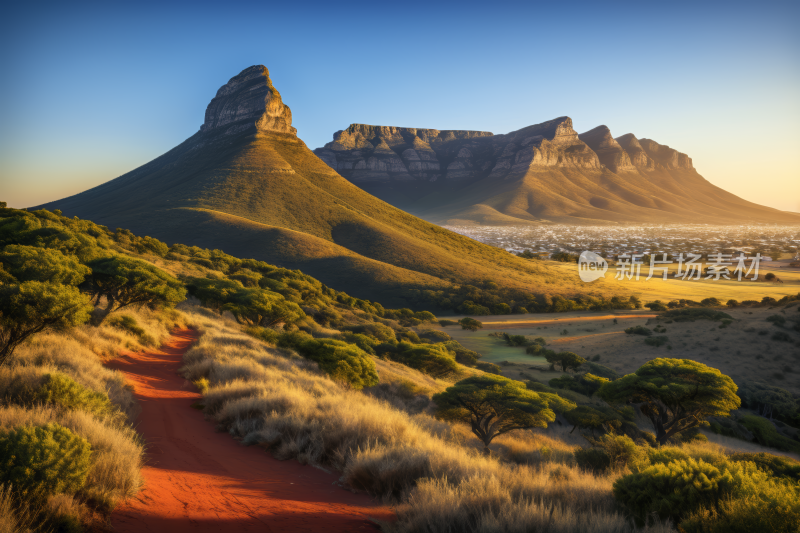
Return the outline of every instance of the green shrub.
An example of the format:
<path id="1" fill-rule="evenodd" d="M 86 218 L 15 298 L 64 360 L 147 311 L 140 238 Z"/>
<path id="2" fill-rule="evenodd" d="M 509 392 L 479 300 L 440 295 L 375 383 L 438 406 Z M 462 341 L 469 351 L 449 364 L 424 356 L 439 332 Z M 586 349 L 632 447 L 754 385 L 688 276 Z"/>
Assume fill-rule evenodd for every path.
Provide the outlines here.
<path id="1" fill-rule="evenodd" d="M 716 321 L 724 319 L 732 319 L 732 317 L 726 313 L 708 308 L 681 308 L 668 310 L 663 317 L 672 319 L 677 322 L 694 321 L 700 319 L 704 319 Z"/>
<path id="2" fill-rule="evenodd" d="M 67 375 L 59 373 L 46 374 L 43 384 L 38 389 L 34 391 L 29 399 L 32 403 L 41 403 L 54 405 L 65 409 L 85 411 L 101 418 L 119 415 L 119 411 L 105 394 L 91 390 L 79 384 Z"/>
<path id="3" fill-rule="evenodd" d="M 309 359 L 317 362 L 321 370 L 327 373 L 331 378 L 348 383 L 355 389 L 376 385 L 379 381 L 375 364 L 368 354 L 356 346 L 347 343 L 341 340 L 331 339 L 315 339 L 306 333 L 297 331 L 282 334 L 279 339 L 278 346 L 292 348 Z"/>
<path id="4" fill-rule="evenodd" d="M 255 326 L 245 328 L 245 332 L 250 335 L 265 342 L 272 344 L 276 344 L 280 337 L 280 333 L 273 329 Z"/>
<path id="5" fill-rule="evenodd" d="M 375 322 L 373 323 L 351 326 L 341 327 L 342 331 L 349 331 L 366 335 L 376 339 L 381 342 L 394 342 L 396 339 L 396 333 L 392 328 L 383 324 Z"/>
<path id="6" fill-rule="evenodd" d="M 656 347 L 659 347 L 669 342 L 669 338 L 666 336 L 656 336 L 654 337 L 648 337 L 644 339 L 645 344 Z"/>
<path id="7" fill-rule="evenodd" d="M 784 451 L 788 451 L 800 453 L 800 443 L 793 440 L 778 433 L 773 424 L 765 418 L 754 415 L 746 415 L 740 419 L 740 423 L 748 429 L 752 433 L 759 444 L 775 448 Z"/>
<path id="8" fill-rule="evenodd" d="M 648 336 L 652 335 L 652 331 L 650 329 L 643 326 L 637 326 L 633 327 L 629 327 L 624 330 L 626 334 L 634 334 Z"/>
<path id="9" fill-rule="evenodd" d="M 60 425 L 53 423 L 42 427 L 21 426 L 7 431 L 0 431 L 0 484 L 12 485 L 15 491 L 27 498 L 42 497 L 62 493 L 73 493 L 79 490 L 85 483 L 90 466 L 91 448 L 88 442 Z"/>
<path id="10" fill-rule="evenodd" d="M 666 305 L 662 302 L 660 300 L 656 300 L 656 301 L 645 304 L 644 307 L 651 309 L 653 311 L 659 312 L 662 311 L 667 311 L 668 309 Z"/>
<path id="11" fill-rule="evenodd" d="M 580 448 L 574 451 L 574 456 L 579 467 L 588 470 L 598 473 L 600 473 L 608 469 L 611 464 L 611 458 L 605 450 L 598 448 Z"/>
<path id="12" fill-rule="evenodd" d="M 458 325 L 459 323 L 460 322 L 446 319 L 440 319 L 439 322 L 440 326 L 444 327 L 454 325 Z"/>
<path id="13" fill-rule="evenodd" d="M 655 514 L 662 520 L 669 519 L 676 521 L 701 508 L 712 508 L 724 496 L 729 493 L 734 482 L 734 478 L 728 470 L 722 470 L 701 460 L 689 459 L 674 461 L 667 464 L 657 463 L 639 472 L 625 476 L 614 482 L 613 489 L 614 495 L 621 505 L 642 524 L 650 514 Z"/>
<path id="14" fill-rule="evenodd" d="M 488 362 L 478 361 L 475 366 L 478 369 L 488 373 L 497 374 L 497 375 L 501 374 L 501 370 L 499 366 L 495 364 Z"/>
<path id="15" fill-rule="evenodd" d="M 800 462 L 792 459 L 763 452 L 758 453 L 738 453 L 732 454 L 729 458 L 731 461 L 740 462 L 746 461 L 755 463 L 760 468 L 774 475 L 772 476 L 786 478 L 795 481 L 800 481 Z"/>
<path id="16" fill-rule="evenodd" d="M 144 329 L 140 327 L 134 317 L 129 315 L 119 315 L 117 316 L 113 316 L 107 319 L 106 323 L 114 327 L 127 331 L 139 338 L 142 344 L 149 346 L 155 346 L 159 343 L 152 336 L 146 333 Z"/>
<path id="17" fill-rule="evenodd" d="M 433 343 L 446 342 L 451 340 L 451 336 L 444 332 L 436 330 L 425 330 L 417 333 L 421 339 L 426 339 Z"/>
<path id="18" fill-rule="evenodd" d="M 643 466 L 647 463 L 647 458 L 646 449 L 637 445 L 631 438 L 625 435 L 620 435 L 606 434 L 597 439 L 591 439 L 590 442 L 596 447 L 603 450 L 608 456 L 613 467 L 620 467 L 627 466 L 635 471 Z"/>
<path id="19" fill-rule="evenodd" d="M 800 486 L 783 480 L 770 478 L 768 474 L 755 468 L 755 464 L 746 462 L 733 468 L 734 484 L 731 494 L 723 496 L 716 504 L 692 511 L 679 525 L 680 530 L 686 533 L 742 533 L 767 532 L 796 533 L 800 528 Z"/>
<path id="20" fill-rule="evenodd" d="M 439 344 L 433 345 L 414 345 L 403 342 L 398 345 L 398 351 L 389 355 L 394 359 L 410 367 L 421 371 L 435 377 L 443 377 L 458 371 L 458 365 L 455 360 L 455 356 L 443 345 Z"/>
<path id="21" fill-rule="evenodd" d="M 455 353 L 455 358 L 458 363 L 468 366 L 473 367 L 478 363 L 478 360 L 483 356 L 479 353 L 465 348 L 455 340 L 451 340 L 444 343 L 447 349 Z"/>
<path id="22" fill-rule="evenodd" d="M 770 322 L 775 325 L 778 326 L 782 326 L 786 323 L 786 318 L 783 316 L 778 314 L 774 314 L 766 318 L 766 321 Z"/>

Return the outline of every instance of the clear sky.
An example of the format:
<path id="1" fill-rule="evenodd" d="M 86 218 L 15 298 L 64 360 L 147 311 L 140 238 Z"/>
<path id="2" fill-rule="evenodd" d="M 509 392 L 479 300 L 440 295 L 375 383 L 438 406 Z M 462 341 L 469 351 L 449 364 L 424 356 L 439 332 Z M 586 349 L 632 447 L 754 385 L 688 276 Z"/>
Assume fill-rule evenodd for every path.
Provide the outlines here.
<path id="1" fill-rule="evenodd" d="M 30 206 L 74 194 L 127 172 L 169 150 L 199 129 L 206 106 L 220 86 L 248 65 L 264 64 L 292 112 L 299 136 L 313 149 L 329 141 L 334 132 L 355 123 L 448 129 L 474 129 L 503 133 L 564 115 L 571 116 L 579 133 L 605 123 L 615 137 L 631 132 L 689 154 L 699 172 L 711 182 L 749 200 L 785 210 L 800 211 L 800 2 L 499 2 L 256 2 L 138 2 L 66 3 L 21 2 L 4 6 L 0 24 L 0 199 L 15 207 Z"/>

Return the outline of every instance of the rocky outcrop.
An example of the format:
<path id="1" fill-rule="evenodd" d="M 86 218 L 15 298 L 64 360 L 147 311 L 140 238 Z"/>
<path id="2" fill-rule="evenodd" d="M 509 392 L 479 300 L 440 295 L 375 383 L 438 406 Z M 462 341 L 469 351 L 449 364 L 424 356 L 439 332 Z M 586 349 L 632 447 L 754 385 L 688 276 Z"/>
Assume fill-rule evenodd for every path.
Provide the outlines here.
<path id="1" fill-rule="evenodd" d="M 650 158 L 642 147 L 638 139 L 631 133 L 620 136 L 615 139 L 620 146 L 627 154 L 631 162 L 636 168 L 644 170 L 653 170 L 655 167 L 655 162 Z"/>
<path id="2" fill-rule="evenodd" d="M 524 175 L 530 168 L 559 167 L 600 168 L 601 164 L 597 156 L 578 136 L 569 117 L 559 118 L 503 135 L 494 135 L 490 132 L 404 128 L 353 124 L 346 130 L 335 132 L 333 141 L 316 150 L 315 154 L 353 183 L 402 181 L 413 180 L 428 182 L 471 182 L 487 177 L 502 179 Z"/>
<path id="3" fill-rule="evenodd" d="M 296 135 L 296 129 L 291 126 L 292 116 L 290 109 L 283 103 L 279 93 L 270 80 L 268 69 L 261 64 L 245 69 L 220 88 L 206 109 L 205 120 L 199 131 L 205 133 L 229 135 L 250 131 L 254 133 L 261 131 L 276 132 Z"/>
<path id="4" fill-rule="evenodd" d="M 472 154 L 469 148 L 473 142 L 493 136 L 491 132 L 455 130 L 440 130 L 352 124 L 347 129 L 336 132 L 331 142 L 316 150 L 315 154 L 338 172 L 354 183 L 408 181 L 436 182 L 443 180 L 462 180 L 474 177 L 471 164 L 466 154 Z"/>
<path id="5" fill-rule="evenodd" d="M 657 163 L 670 170 L 694 170 L 691 158 L 687 155 L 679 152 L 665 145 L 662 145 L 650 139 L 642 139 L 639 141 L 646 154 Z"/>
<path id="6" fill-rule="evenodd" d="M 587 144 L 597 155 L 601 163 L 603 164 L 614 172 L 627 171 L 635 170 L 636 167 L 633 165 L 629 156 L 619 143 L 613 138 L 608 127 L 603 124 L 578 136 L 580 140 Z"/>

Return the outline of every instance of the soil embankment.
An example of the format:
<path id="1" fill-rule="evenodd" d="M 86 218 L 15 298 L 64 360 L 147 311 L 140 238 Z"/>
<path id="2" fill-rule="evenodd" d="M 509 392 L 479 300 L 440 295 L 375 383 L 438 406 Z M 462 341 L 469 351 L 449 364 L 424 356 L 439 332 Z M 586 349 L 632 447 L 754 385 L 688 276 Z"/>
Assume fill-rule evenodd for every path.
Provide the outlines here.
<path id="1" fill-rule="evenodd" d="M 182 356 L 197 337 L 197 332 L 188 329 L 176 331 L 169 341 L 158 350 L 139 354 L 126 353 L 108 365 L 123 372 L 133 386 L 142 410 L 136 425 L 147 444 L 148 460 L 143 472 L 145 487 L 136 497 L 121 504 L 113 513 L 111 521 L 115 532 L 195 532 L 244 531 L 277 532 L 324 531 L 328 533 L 351 531 L 373 531 L 378 529 L 370 519 L 391 520 L 395 517 L 389 508 L 379 506 L 367 496 L 354 494 L 337 485 L 338 476 L 292 460 L 278 461 L 261 448 L 242 446 L 225 433 L 217 433 L 201 412 L 190 406 L 201 398 L 195 387 L 178 374 Z"/>

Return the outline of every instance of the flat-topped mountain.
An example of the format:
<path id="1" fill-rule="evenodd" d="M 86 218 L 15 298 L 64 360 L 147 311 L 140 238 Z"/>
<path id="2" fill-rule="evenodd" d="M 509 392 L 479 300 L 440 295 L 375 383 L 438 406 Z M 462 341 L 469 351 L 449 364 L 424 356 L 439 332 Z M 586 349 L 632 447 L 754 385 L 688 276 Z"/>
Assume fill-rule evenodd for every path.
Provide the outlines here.
<path id="1" fill-rule="evenodd" d="M 92 220 L 112 228 L 121 227 L 166 241 L 219 249 L 239 257 L 251 257 L 290 268 L 298 268 L 335 288 L 360 297 L 403 306 L 425 301 L 417 290 L 435 291 L 455 283 L 472 284 L 492 279 L 502 286 L 537 292 L 550 276 L 547 265 L 535 264 L 441 228 L 383 202 L 343 178 L 312 153 L 296 135 L 289 107 L 285 105 L 263 66 L 255 66 L 244 70 L 220 88 L 206 110 L 204 121 L 198 132 L 170 151 L 135 170 L 85 192 L 40 206 Z M 468 143 L 489 133 L 363 127 L 350 129 L 338 135 L 340 152 L 352 153 L 369 145 L 376 177 L 401 168 L 407 182 L 438 178 L 430 159 L 436 146 L 456 141 Z M 563 295 L 578 294 L 578 276 L 573 279 L 558 278 L 558 292 Z M 459 159 L 466 162 L 474 156 L 465 153 Z"/>
<path id="2" fill-rule="evenodd" d="M 749 202 L 709 183 L 694 169 L 691 158 L 667 146 L 629 134 L 614 138 L 607 126 L 600 126 L 581 134 L 576 133 L 569 117 L 559 118 L 502 135 L 473 131 L 440 131 L 352 124 L 347 130 L 336 132 L 333 141 L 314 151 L 320 158 L 347 179 L 383 200 L 436 223 L 531 224 L 552 222 L 585 224 L 612 223 L 711 223 L 715 224 L 760 223 L 800 224 L 800 215 L 774 209 Z"/>

